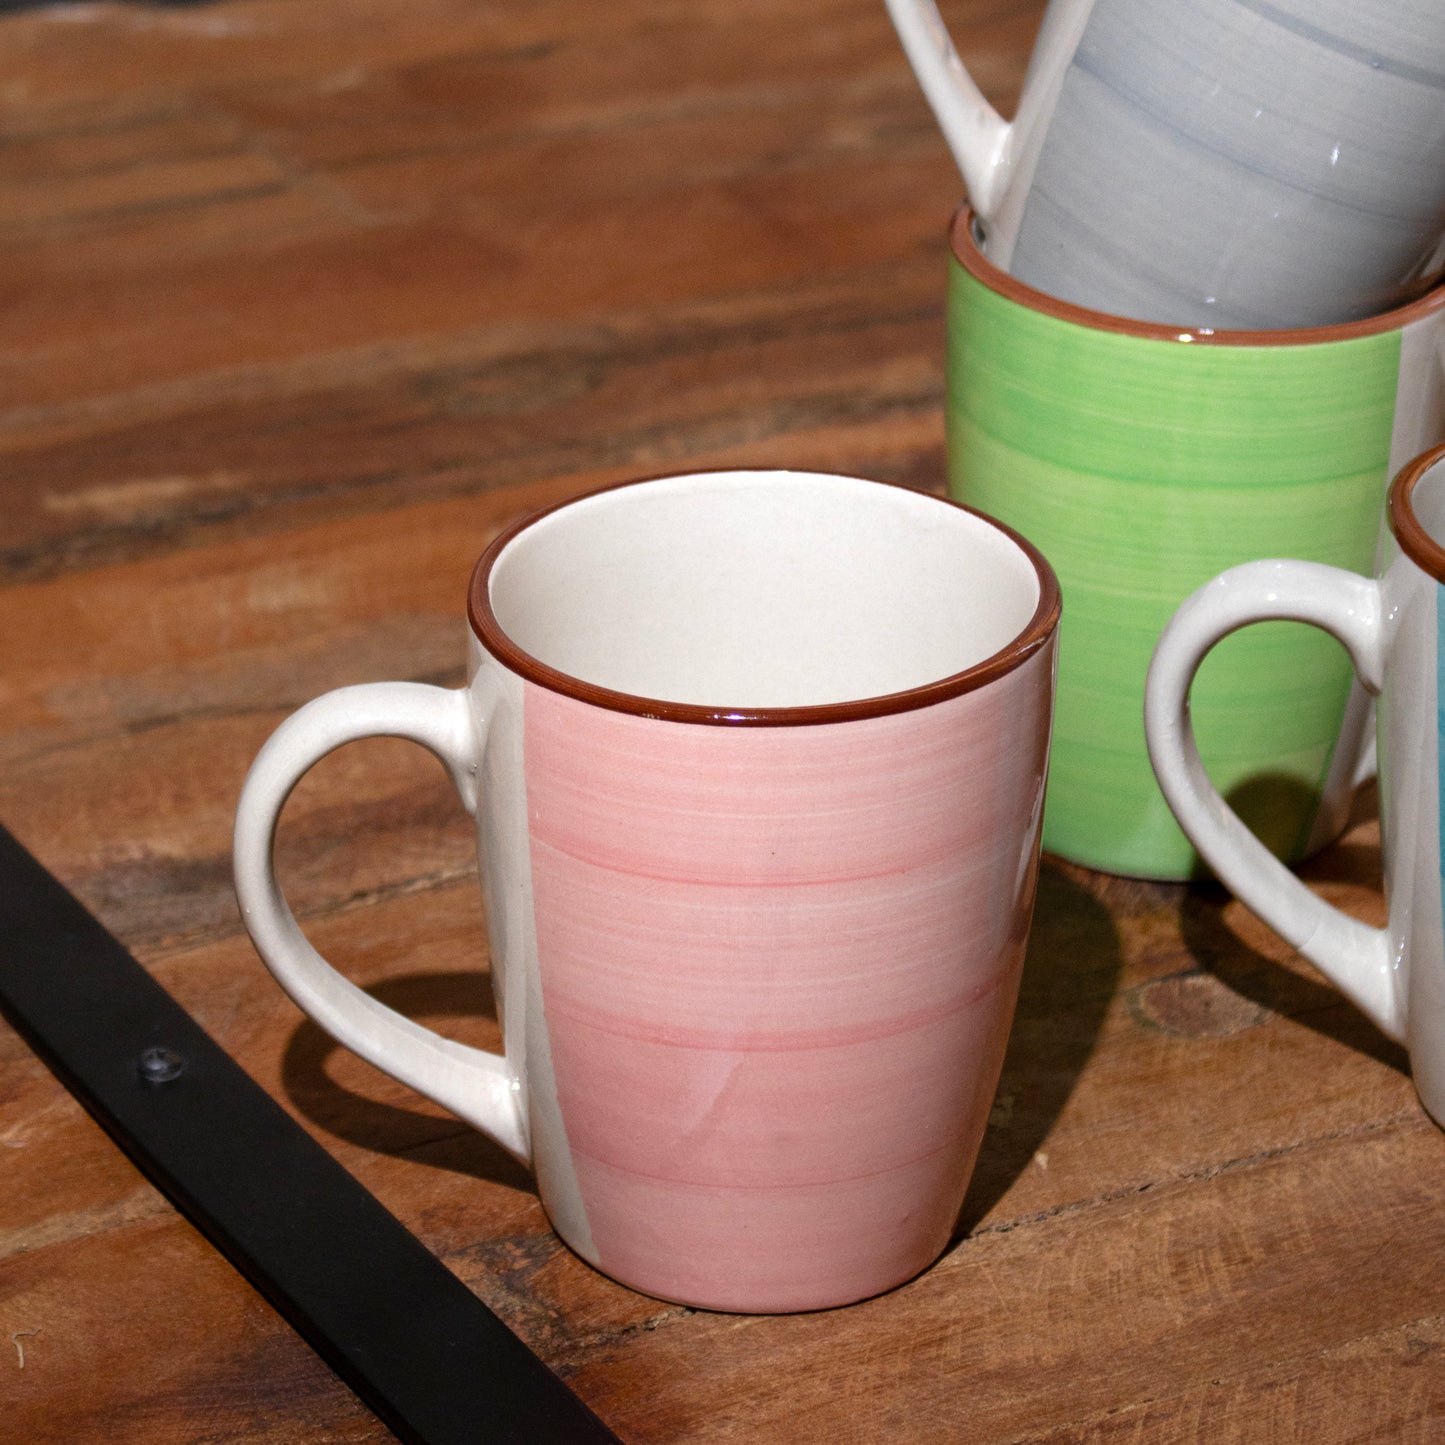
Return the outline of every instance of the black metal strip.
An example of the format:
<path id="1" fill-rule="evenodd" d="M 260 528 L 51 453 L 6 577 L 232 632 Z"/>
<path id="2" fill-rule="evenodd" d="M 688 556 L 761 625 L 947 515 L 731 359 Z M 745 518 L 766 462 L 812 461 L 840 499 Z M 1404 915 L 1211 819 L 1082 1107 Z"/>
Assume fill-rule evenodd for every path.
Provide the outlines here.
<path id="1" fill-rule="evenodd" d="M 587 1444 L 618 1439 L 493 1313 L 221 1049 L 97 920 L 4 829 L 0 826 L 0 1012 L 129 1157 L 275 1307 L 378 1417 L 407 1445 Z"/>

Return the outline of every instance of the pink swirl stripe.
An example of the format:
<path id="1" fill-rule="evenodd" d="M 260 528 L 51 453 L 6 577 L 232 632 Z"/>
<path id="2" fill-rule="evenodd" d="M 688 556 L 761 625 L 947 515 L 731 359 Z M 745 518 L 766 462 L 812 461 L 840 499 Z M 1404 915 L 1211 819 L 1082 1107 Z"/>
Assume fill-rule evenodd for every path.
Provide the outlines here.
<path id="1" fill-rule="evenodd" d="M 878 1292 L 917 1274 L 945 1248 L 982 1135 L 1014 1007 L 1036 872 L 1052 647 L 988 686 L 934 706 L 875 719 L 805 728 L 733 728 L 667 723 L 601 710 L 528 683 L 524 708 L 526 776 L 539 965 L 558 1099 L 600 1268 L 647 1292 L 725 1309 L 809 1309 Z"/>

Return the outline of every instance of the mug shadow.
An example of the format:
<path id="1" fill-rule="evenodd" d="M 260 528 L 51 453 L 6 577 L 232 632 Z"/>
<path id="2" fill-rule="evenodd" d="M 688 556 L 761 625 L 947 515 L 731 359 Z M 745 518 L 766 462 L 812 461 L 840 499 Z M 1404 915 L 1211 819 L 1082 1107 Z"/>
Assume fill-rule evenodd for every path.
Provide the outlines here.
<path id="1" fill-rule="evenodd" d="M 991 1117 L 953 1235 L 954 1244 L 973 1230 L 1030 1164 L 1074 1090 L 1081 1073 L 1095 1049 L 1123 966 L 1121 938 L 1106 906 L 1052 858 L 1044 856 L 1016 1011 Z"/>
<path id="2" fill-rule="evenodd" d="M 499 1146 L 459 1119 L 413 1110 L 366 1096 L 338 1082 L 328 1070 L 328 1061 L 344 1048 L 312 1020 L 303 1018 L 292 1034 L 281 1061 L 282 1084 L 289 1099 L 305 1118 L 339 1138 L 372 1151 L 460 1173 L 525 1192 L 536 1192 L 531 1174 Z M 496 1019 L 496 1008 L 490 977 L 477 971 L 413 975 L 387 980 L 364 990 L 377 1001 L 413 1019 L 458 1019 L 478 1017 Z"/>
<path id="3" fill-rule="evenodd" d="M 1294 1021 L 1325 1037 L 1408 1076 L 1408 1057 L 1403 1047 L 1389 1040 L 1332 986 L 1315 973 L 1302 974 L 1261 954 L 1228 926 L 1223 916 L 1234 895 L 1215 879 L 1208 877 L 1191 881 L 1179 907 L 1182 942 L 1195 963 L 1244 1000 Z M 1379 888 L 1381 857 L 1377 837 L 1358 838 L 1358 827 L 1378 818 L 1378 792 L 1373 782 L 1359 788 L 1344 835 L 1292 870 L 1308 885 L 1351 884 Z"/>
<path id="4" fill-rule="evenodd" d="M 1301 852 L 1303 840 L 1320 806 L 1322 792 L 1290 774 L 1262 773 L 1242 780 L 1225 793 L 1225 801 L 1246 827 L 1278 857 Z M 1191 881 L 1212 882 L 1215 876 L 1205 864 L 1197 862 Z"/>

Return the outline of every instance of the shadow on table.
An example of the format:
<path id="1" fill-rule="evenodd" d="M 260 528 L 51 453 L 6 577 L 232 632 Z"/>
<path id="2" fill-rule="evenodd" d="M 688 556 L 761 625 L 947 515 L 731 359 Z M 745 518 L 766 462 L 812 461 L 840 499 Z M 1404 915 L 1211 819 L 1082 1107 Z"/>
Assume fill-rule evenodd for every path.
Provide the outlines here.
<path id="1" fill-rule="evenodd" d="M 1122 967 L 1121 938 L 1105 904 L 1046 856 L 1041 869 L 1035 911 L 1016 1011 L 993 1113 L 954 1233 L 955 1241 L 971 1231 L 1029 1165 L 1063 1109 L 1097 1043 Z"/>
<path id="2" fill-rule="evenodd" d="M 536 1192 L 531 1174 L 503 1150 L 472 1127 L 448 1115 L 441 1117 L 370 1098 L 338 1083 L 327 1071 L 328 1059 L 343 1048 L 310 1019 L 300 1022 L 291 1038 L 282 1061 L 282 1082 L 289 1099 L 308 1120 L 347 1141 L 380 1153 L 415 1160 L 528 1192 Z M 365 991 L 380 1003 L 416 1020 L 497 1017 L 489 976 L 474 971 L 404 976 L 371 986 Z"/>
<path id="3" fill-rule="evenodd" d="M 1405 1049 L 1389 1040 L 1335 989 L 1314 972 L 1303 973 L 1276 962 L 1255 950 L 1227 925 L 1223 916 L 1233 897 L 1218 881 L 1192 882 L 1180 905 L 1181 939 L 1198 967 L 1216 978 L 1234 993 L 1265 1009 L 1291 1019 L 1329 1039 L 1406 1074 L 1410 1071 Z M 1381 861 L 1377 835 L 1366 832 L 1362 839 L 1357 830 L 1378 816 L 1378 798 L 1373 783 L 1360 789 L 1346 836 L 1294 870 L 1308 885 L 1348 884 L 1379 888 Z"/>

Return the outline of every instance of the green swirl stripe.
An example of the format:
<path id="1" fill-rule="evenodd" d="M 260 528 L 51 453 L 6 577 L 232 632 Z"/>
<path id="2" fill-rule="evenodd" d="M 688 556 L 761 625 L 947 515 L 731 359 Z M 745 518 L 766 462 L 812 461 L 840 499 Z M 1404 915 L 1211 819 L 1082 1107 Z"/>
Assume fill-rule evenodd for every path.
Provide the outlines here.
<path id="1" fill-rule="evenodd" d="M 952 261 L 948 305 L 948 446 L 951 492 L 1021 531 L 1043 550 L 1060 575 L 1064 597 L 1055 739 L 1044 833 L 1045 848 L 1094 867 L 1148 877 L 1187 877 L 1200 866 L 1153 782 L 1141 727 L 1144 679 L 1155 642 L 1175 608 L 1194 588 L 1235 563 L 1266 556 L 1301 557 L 1370 572 L 1385 489 L 1401 347 L 1399 332 L 1297 346 L 1248 347 L 1155 340 L 1095 330 L 1030 310 L 995 293 Z M 1228 637 L 1207 660 L 1195 685 L 1191 712 L 1210 774 L 1278 854 L 1297 858 L 1308 839 L 1349 689 L 1352 671 L 1339 644 L 1302 624 L 1271 623 Z"/>

